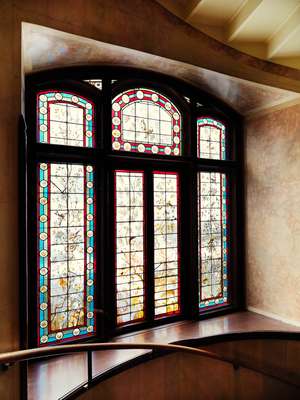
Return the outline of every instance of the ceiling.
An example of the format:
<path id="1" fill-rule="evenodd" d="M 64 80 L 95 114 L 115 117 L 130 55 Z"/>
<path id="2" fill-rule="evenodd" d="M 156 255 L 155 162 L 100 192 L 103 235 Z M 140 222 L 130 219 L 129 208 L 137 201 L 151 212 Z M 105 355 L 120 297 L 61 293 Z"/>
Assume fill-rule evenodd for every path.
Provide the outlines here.
<path id="1" fill-rule="evenodd" d="M 196 66 L 135 50 L 102 42 L 38 25 L 26 23 L 22 23 L 22 64 L 24 74 L 47 69 L 83 65 L 116 65 L 136 67 L 159 72 L 170 75 L 197 86 L 201 89 L 219 98 L 243 115 L 248 117 L 269 111 L 270 108 L 275 109 L 300 102 L 300 94 L 290 91 L 264 85 L 237 78 Z"/>
<path id="2" fill-rule="evenodd" d="M 276 63 L 300 69 L 300 0 L 155 0 L 181 19 L 210 36 L 238 50 L 256 57 Z"/>

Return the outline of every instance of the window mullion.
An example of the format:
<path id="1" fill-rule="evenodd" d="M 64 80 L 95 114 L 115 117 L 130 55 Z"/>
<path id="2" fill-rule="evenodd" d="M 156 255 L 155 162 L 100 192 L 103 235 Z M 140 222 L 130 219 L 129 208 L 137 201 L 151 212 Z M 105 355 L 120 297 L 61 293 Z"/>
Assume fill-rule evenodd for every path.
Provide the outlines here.
<path id="1" fill-rule="evenodd" d="M 190 132 L 191 151 L 191 155 L 194 160 L 197 159 L 197 116 L 198 112 L 197 108 L 196 101 L 197 100 L 193 99 L 191 107 L 191 119 Z"/>
<path id="2" fill-rule="evenodd" d="M 105 275 L 108 268 L 103 268 L 108 257 L 105 252 L 108 247 L 105 241 L 109 238 L 104 234 L 109 224 L 105 217 L 108 213 L 103 211 L 107 209 L 107 204 L 105 196 L 107 185 L 106 174 L 100 162 L 97 162 L 96 168 L 95 179 L 96 201 L 96 210 L 95 214 L 96 218 L 96 265 L 98 266 L 97 270 L 95 290 L 96 294 L 95 314 L 97 325 L 97 330 L 96 334 L 99 339 L 103 338 L 106 334 L 106 329 L 104 317 L 110 311 L 106 309 L 105 301 L 106 297 L 104 293 L 105 289 L 109 286 L 109 281 Z M 104 284 L 105 281 L 108 284 Z"/>
<path id="3" fill-rule="evenodd" d="M 101 147 L 105 148 L 105 153 L 110 153 L 111 149 L 111 134 L 109 134 L 111 131 L 111 95 L 112 97 L 111 90 L 111 81 L 108 79 L 103 79 L 102 94 L 103 94 L 102 101 L 102 109 L 103 117 L 100 125 L 102 130 L 98 143 L 102 142 L 101 143 Z"/>
<path id="4" fill-rule="evenodd" d="M 185 169 L 182 175 L 181 196 L 181 203 L 182 221 L 181 230 L 183 234 L 181 236 L 182 259 L 181 278 L 183 283 L 182 288 L 182 307 L 185 318 L 196 318 L 198 315 L 198 253 L 198 233 L 196 221 L 197 221 L 197 171 L 192 165 L 187 169 Z"/>
<path id="5" fill-rule="evenodd" d="M 146 269 L 145 274 L 146 279 L 145 282 L 146 304 L 146 317 L 149 322 L 152 322 L 154 319 L 154 220 L 153 213 L 154 215 L 153 204 L 153 174 L 151 170 L 147 170 L 145 173 L 145 183 L 144 202 L 145 224 L 145 240 L 146 244 L 145 249 L 145 265 Z"/>

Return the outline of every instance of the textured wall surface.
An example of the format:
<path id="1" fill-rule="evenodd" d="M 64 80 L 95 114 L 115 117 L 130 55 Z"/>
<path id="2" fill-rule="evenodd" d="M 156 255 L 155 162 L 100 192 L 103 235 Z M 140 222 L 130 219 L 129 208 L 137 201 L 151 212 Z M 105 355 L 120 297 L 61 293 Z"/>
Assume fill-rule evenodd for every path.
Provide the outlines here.
<path id="1" fill-rule="evenodd" d="M 59 68 L 84 65 L 124 65 L 162 73 L 181 79 L 215 96 L 240 113 L 248 116 L 264 110 L 270 107 L 274 107 L 287 102 L 300 103 L 300 93 L 285 90 L 252 82 L 214 71 L 202 68 L 198 66 L 159 56 L 121 46 L 118 46 L 81 36 L 72 34 L 35 24 L 23 23 L 22 28 L 23 69 L 25 74 L 52 68 Z M 45 58 L 45 54 L 51 55 Z"/>
<path id="2" fill-rule="evenodd" d="M 247 234 L 246 240 L 247 254 L 247 289 L 248 305 L 264 312 L 276 315 L 280 318 L 300 323 L 300 106 L 297 105 L 256 118 L 248 121 L 246 129 L 246 176 L 247 188 L 246 192 Z"/>
<path id="3" fill-rule="evenodd" d="M 300 71 L 294 70 L 255 59 L 223 45 L 190 27 L 166 11 L 156 3 L 150 0 L 75 0 L 38 0 L 0 0 L 1 23 L 0 28 L 0 89 L 0 241 L 1 245 L 0 258 L 1 277 L 0 282 L 1 301 L 0 306 L 0 351 L 17 349 L 19 344 L 18 235 L 18 179 L 17 168 L 18 154 L 17 150 L 18 118 L 21 111 L 22 88 L 21 47 L 21 25 L 22 21 L 45 26 L 106 42 L 139 50 L 212 69 L 221 72 L 287 89 L 300 91 Z M 9 372 L 0 374 L 0 398 L 13 400 L 19 397 L 17 369 L 13 367 Z M 282 283 L 277 293 L 275 289 L 268 289 L 278 298 L 287 283 Z M 275 244 L 271 241 L 271 249 L 280 248 L 280 241 L 277 235 Z M 287 272 L 284 277 L 285 282 L 289 281 Z M 294 266 L 296 260 L 291 256 Z M 51 58 L 51 54 L 44 55 Z"/>

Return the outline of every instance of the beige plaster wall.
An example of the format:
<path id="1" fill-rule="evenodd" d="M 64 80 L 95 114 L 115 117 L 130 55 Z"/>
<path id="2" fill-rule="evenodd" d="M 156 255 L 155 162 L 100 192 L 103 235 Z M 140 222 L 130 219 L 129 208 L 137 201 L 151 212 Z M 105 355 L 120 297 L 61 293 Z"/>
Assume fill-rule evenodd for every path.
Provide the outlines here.
<path id="1" fill-rule="evenodd" d="M 300 324 L 300 104 L 252 119 L 246 123 L 246 180 L 247 184 L 246 193 L 247 235 L 246 239 L 247 255 L 246 265 L 247 275 L 247 290 L 248 306 L 256 311 L 288 321 Z"/>
<path id="2" fill-rule="evenodd" d="M 21 107 L 22 84 L 21 67 L 21 21 L 42 25 L 106 42 L 128 47 L 177 60 L 201 66 L 240 77 L 300 92 L 300 71 L 294 70 L 255 59 L 223 45 L 188 26 L 171 15 L 155 2 L 150 0 L 0 0 L 0 14 L 1 18 L 0 31 L 0 186 L 0 267 L 1 271 L 0 288 L 1 297 L 0 306 L 0 352 L 19 348 L 18 263 L 18 218 L 17 161 L 17 125 Z M 18 398 L 18 370 L 14 367 L 8 372 L 0 374 L 0 396 L 1 400 Z"/>

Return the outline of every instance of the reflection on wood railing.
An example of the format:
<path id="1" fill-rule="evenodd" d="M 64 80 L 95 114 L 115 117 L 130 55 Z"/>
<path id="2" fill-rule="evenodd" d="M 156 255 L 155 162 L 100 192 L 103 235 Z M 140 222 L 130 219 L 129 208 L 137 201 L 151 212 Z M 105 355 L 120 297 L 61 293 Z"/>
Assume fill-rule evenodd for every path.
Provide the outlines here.
<path id="1" fill-rule="evenodd" d="M 178 351 L 206 357 L 234 364 L 234 361 L 229 358 L 217 355 L 215 353 L 187 346 L 171 344 L 143 343 L 85 343 L 83 344 L 75 344 L 55 346 L 15 351 L 0 354 L 0 371 L 5 370 L 14 363 L 45 358 L 74 353 L 83 352 L 87 352 L 87 370 L 88 372 L 87 387 L 90 385 L 93 379 L 93 372 L 92 351 L 127 349 L 126 350 L 138 349 L 151 350 L 156 353 L 164 353 L 162 354 Z"/>
<path id="2" fill-rule="evenodd" d="M 174 344 L 140 343 L 111 342 L 107 343 L 92 343 L 74 344 L 37 348 L 9 352 L 0 354 L 0 371 L 9 368 L 11 364 L 32 360 L 36 360 L 42 358 L 46 358 L 69 354 L 87 352 L 87 378 L 83 388 L 89 388 L 95 380 L 93 377 L 93 360 L 92 353 L 105 350 L 118 350 L 122 349 L 127 350 L 139 349 L 148 350 L 147 355 L 151 357 L 164 355 L 175 352 L 181 352 L 204 357 L 210 359 L 212 359 L 231 364 L 234 369 L 238 369 L 240 367 L 257 372 L 261 374 L 275 379 L 279 381 L 298 386 L 298 385 L 292 382 L 288 382 L 284 377 L 279 377 L 269 371 L 264 370 L 254 365 L 231 356 L 226 356 L 210 351 L 184 345 Z M 199 346 L 199 343 L 193 343 L 192 346 Z"/>
<path id="3" fill-rule="evenodd" d="M 11 364 L 17 362 L 26 361 L 35 359 L 80 352 L 89 352 L 105 350 L 130 349 L 145 349 L 156 351 L 173 352 L 178 351 L 195 354 L 214 359 L 220 360 L 225 362 L 234 363 L 232 359 L 215 354 L 215 353 L 187 346 L 171 344 L 143 343 L 123 343 L 91 343 L 77 344 L 54 346 L 9 352 L 0 354 L 0 364 Z"/>

